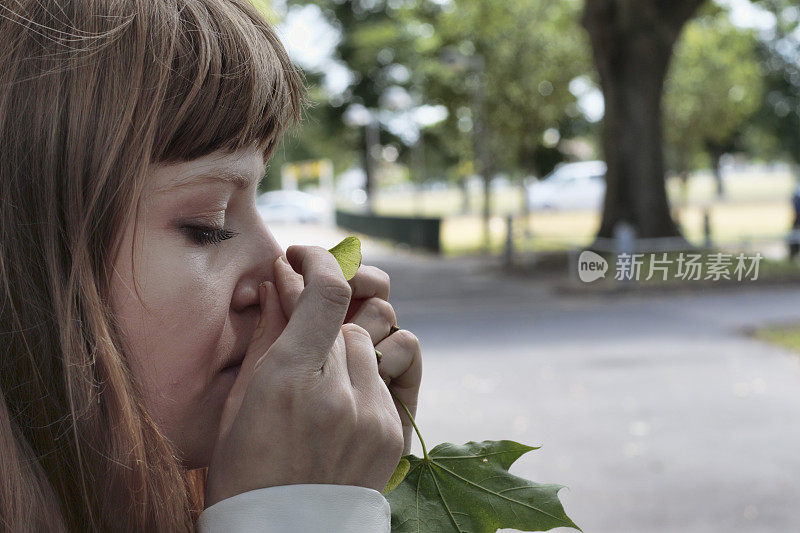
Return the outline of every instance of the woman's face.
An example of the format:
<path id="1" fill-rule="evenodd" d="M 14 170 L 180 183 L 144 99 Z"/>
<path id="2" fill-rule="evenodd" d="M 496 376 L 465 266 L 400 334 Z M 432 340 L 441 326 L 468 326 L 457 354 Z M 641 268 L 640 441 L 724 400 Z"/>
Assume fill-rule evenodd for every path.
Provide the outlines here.
<path id="1" fill-rule="evenodd" d="M 259 217 L 255 204 L 257 183 L 264 173 L 262 153 L 254 149 L 243 149 L 232 154 L 218 152 L 189 162 L 157 167 L 143 191 L 137 227 L 132 220 L 124 230 L 120 252 L 115 259 L 111 303 L 121 329 L 130 368 L 143 393 L 147 407 L 164 434 L 174 443 L 187 469 L 209 465 L 222 407 L 239 369 L 228 365 L 242 359 L 260 316 L 258 284 L 265 280 L 274 280 L 273 261 L 284 252 Z M 246 180 L 242 188 L 221 178 L 237 174 Z M 134 273 L 142 300 L 133 291 Z"/>

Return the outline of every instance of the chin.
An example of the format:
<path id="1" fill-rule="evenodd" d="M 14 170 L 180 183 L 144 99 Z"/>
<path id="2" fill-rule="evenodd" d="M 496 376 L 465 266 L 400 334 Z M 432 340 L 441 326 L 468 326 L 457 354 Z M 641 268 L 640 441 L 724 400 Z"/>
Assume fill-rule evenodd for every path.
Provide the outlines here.
<path id="1" fill-rule="evenodd" d="M 180 466 L 187 471 L 210 466 L 214 445 L 217 439 L 219 419 L 228 394 L 238 376 L 241 365 L 236 365 L 224 369 L 218 372 L 211 385 L 213 392 L 208 393 L 213 397 L 208 397 L 206 401 L 202 402 L 204 412 L 200 424 L 190 438 L 202 438 L 203 442 L 199 443 L 188 442 L 188 448 L 186 455 L 180 454 Z M 215 411 L 215 415 L 208 411 Z"/>

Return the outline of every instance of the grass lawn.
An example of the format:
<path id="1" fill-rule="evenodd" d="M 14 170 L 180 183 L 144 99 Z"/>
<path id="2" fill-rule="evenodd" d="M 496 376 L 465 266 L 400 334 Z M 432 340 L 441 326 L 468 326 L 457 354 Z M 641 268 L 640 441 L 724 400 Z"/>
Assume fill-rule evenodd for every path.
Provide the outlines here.
<path id="1" fill-rule="evenodd" d="M 793 214 L 789 202 L 773 200 L 747 204 L 721 202 L 708 207 L 713 242 L 722 245 L 740 244 L 749 241 L 775 241 L 783 239 L 791 224 Z M 516 250 L 527 251 L 531 250 L 546 251 L 586 246 L 591 243 L 600 223 L 600 214 L 592 211 L 534 212 L 526 223 L 532 235 L 526 235 L 524 230 L 525 222 L 520 216 L 515 219 L 514 243 Z M 481 215 L 470 215 L 447 216 L 443 221 L 441 239 L 445 255 L 456 255 L 481 251 L 483 239 L 483 221 Z M 678 210 L 676 215 L 687 239 L 694 244 L 701 244 L 704 238 L 703 221 L 704 207 L 689 206 Z M 505 244 L 507 233 L 507 221 L 503 216 L 492 217 L 490 224 L 491 250 L 495 252 L 502 250 Z"/>
<path id="2" fill-rule="evenodd" d="M 689 241 L 699 245 L 703 240 L 704 212 L 709 212 L 713 242 L 722 246 L 737 246 L 750 241 L 779 241 L 785 237 L 793 217 L 790 198 L 796 182 L 792 174 L 781 172 L 770 174 L 735 174 L 726 180 L 726 197 L 716 198 L 715 182 L 709 173 L 698 173 L 691 178 L 685 195 L 677 178 L 667 179 L 667 189 L 674 214 Z M 514 246 L 519 251 L 549 251 L 583 247 L 591 242 L 599 226 L 601 216 L 595 211 L 536 211 L 526 222 L 521 218 L 522 192 L 517 185 L 493 192 L 491 208 L 493 215 L 490 224 L 490 251 L 497 254 L 504 248 L 507 236 L 506 215 L 514 216 Z M 375 212 L 383 215 L 439 217 L 443 219 L 441 234 L 443 253 L 448 256 L 476 253 L 483 251 L 482 190 L 469 191 L 468 210 L 463 212 L 463 195 L 457 187 L 450 188 L 420 192 L 393 190 L 379 190 L 374 199 Z"/>
<path id="3" fill-rule="evenodd" d="M 796 324 L 766 327 L 756 330 L 752 336 L 761 340 L 773 343 L 800 353 L 800 323 Z"/>

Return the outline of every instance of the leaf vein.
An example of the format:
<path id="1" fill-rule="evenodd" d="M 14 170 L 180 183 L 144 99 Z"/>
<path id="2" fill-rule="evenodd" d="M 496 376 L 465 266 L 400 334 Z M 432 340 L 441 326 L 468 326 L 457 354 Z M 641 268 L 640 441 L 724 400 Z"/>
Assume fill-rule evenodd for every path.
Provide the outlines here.
<path id="1" fill-rule="evenodd" d="M 442 491 L 440 487 L 436 478 L 436 474 L 432 467 L 430 469 L 432 478 L 444 506 L 450 518 L 457 530 L 461 533 L 463 530 L 461 529 L 449 507 Z"/>
<path id="2" fill-rule="evenodd" d="M 540 513 L 560 522 L 570 525 L 569 523 L 558 517 L 527 503 L 507 497 L 500 493 L 493 491 L 457 474 L 448 468 L 434 461 L 432 463 L 468 484 L 473 486 L 489 494 L 494 495 L 497 497 L 530 509 L 536 512 Z"/>
<path id="3" fill-rule="evenodd" d="M 453 459 L 471 459 L 480 458 L 511 453 L 514 451 L 504 450 L 495 452 L 491 452 L 477 455 L 453 456 L 436 456 L 434 460 L 439 461 Z"/>

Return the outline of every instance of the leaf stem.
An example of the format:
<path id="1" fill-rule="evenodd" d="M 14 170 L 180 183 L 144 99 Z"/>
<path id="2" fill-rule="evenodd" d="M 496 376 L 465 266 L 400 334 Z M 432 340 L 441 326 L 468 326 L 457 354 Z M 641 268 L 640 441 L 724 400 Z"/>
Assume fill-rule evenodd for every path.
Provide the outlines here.
<path id="1" fill-rule="evenodd" d="M 398 396 L 391 386 L 387 385 L 388 390 L 394 398 L 399 403 L 406 413 L 420 441 L 423 451 L 423 457 L 425 461 L 429 460 L 427 451 L 426 446 L 419 429 L 415 422 L 414 418 L 411 414 L 408 408 L 402 400 Z"/>

